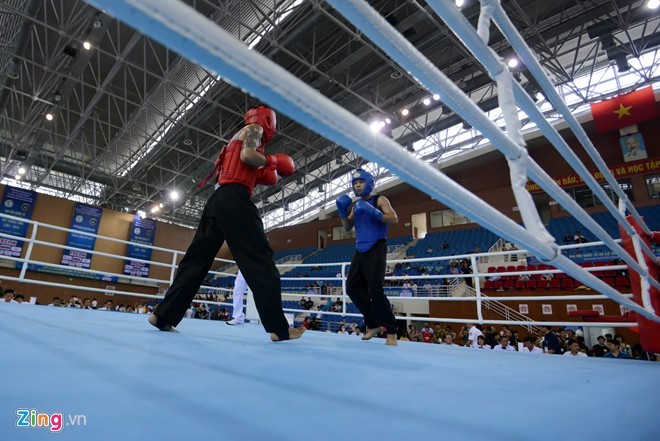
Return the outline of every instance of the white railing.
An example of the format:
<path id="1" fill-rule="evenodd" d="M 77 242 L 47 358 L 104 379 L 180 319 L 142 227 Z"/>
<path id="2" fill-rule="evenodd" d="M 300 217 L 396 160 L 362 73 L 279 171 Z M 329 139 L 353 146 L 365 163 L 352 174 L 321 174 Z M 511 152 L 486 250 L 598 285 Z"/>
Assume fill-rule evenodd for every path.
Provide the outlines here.
<path id="1" fill-rule="evenodd" d="M 401 244 L 397 245 L 388 245 L 387 248 L 387 254 L 394 254 L 396 253 L 406 245 L 407 244 Z"/>
<path id="2" fill-rule="evenodd" d="M 5 255 L 0 256 L 0 260 L 11 261 L 23 265 L 18 277 L 0 274 L 0 279 L 39 285 L 54 286 L 92 292 L 106 293 L 108 289 L 81 286 L 70 283 L 64 283 L 48 282 L 34 278 L 38 271 L 29 271 L 29 265 L 38 265 L 46 268 L 48 273 L 59 275 L 78 276 L 82 274 L 92 276 L 101 280 L 116 280 L 120 283 L 144 285 L 146 281 L 156 286 L 163 284 L 169 286 L 173 280 L 179 257 L 183 255 L 184 251 L 175 250 L 118 239 L 80 231 L 4 214 L 0 214 L 1 218 L 29 224 L 29 235 L 25 238 L 4 233 L 0 233 L 0 237 L 19 241 L 27 244 L 22 258 Z M 169 279 L 162 279 L 134 276 L 106 271 L 74 267 L 32 259 L 34 245 L 83 252 L 93 256 L 97 255 L 119 260 L 123 262 L 129 260 L 169 269 Z M 94 250 L 83 249 L 67 245 L 57 244 L 39 239 L 40 231 L 52 230 L 86 236 L 93 237 L 98 240 L 128 245 L 136 245 L 165 253 L 166 256 L 171 256 L 170 263 L 141 259 Z M 145 294 L 119 290 L 114 290 L 112 294 L 120 294 L 152 298 L 162 298 L 162 296 Z M 199 289 L 216 290 L 220 288 L 204 285 Z M 224 275 L 228 274 L 210 270 L 209 274 Z M 221 262 L 233 262 L 226 259 L 215 258 Z"/>
<path id="3" fill-rule="evenodd" d="M 33 259 L 34 245 L 63 249 L 70 249 L 123 261 L 129 260 L 127 256 L 51 243 L 40 239 L 41 232 L 49 229 L 64 232 L 94 237 L 101 241 L 107 241 L 127 245 L 137 245 L 129 241 L 88 233 L 12 216 L 0 214 L 4 218 L 26 223 L 31 227 L 27 238 L 0 233 L 0 237 L 18 240 L 25 243 L 24 257 L 0 256 L 0 260 L 11 261 L 24 264 L 19 276 L 0 275 L 0 279 L 34 284 L 60 287 L 91 292 L 106 293 L 107 289 L 76 285 L 75 283 L 56 283 L 39 280 L 35 276 L 36 272 L 28 270 L 28 265 L 38 265 L 68 274 L 83 273 L 96 276 L 115 277 L 119 283 L 140 283 L 148 282 L 162 286 L 169 286 L 174 278 L 178 260 L 185 252 L 149 245 L 139 244 L 139 246 L 162 252 L 170 256 L 169 263 L 151 260 L 131 259 L 152 265 L 169 269 L 169 278 L 163 279 L 139 277 L 92 269 L 76 268 Z M 453 281 L 445 285 L 432 285 L 430 294 L 427 286 L 418 286 L 416 295 L 388 296 L 391 301 L 403 302 L 432 301 L 466 301 L 475 302 L 476 318 L 431 318 L 423 316 L 397 316 L 397 319 L 435 322 L 462 323 L 503 324 L 530 326 L 530 321 L 505 310 L 504 315 L 512 320 L 484 320 L 482 313 L 483 303 L 495 304 L 492 298 L 485 299 L 480 288 L 480 281 L 491 274 L 479 272 L 475 261 L 483 256 L 512 254 L 509 252 L 463 255 L 392 260 L 387 263 L 417 263 L 471 259 L 473 274 L 439 274 L 395 276 L 387 276 L 386 280 L 436 280 L 449 279 Z M 289 295 L 312 297 L 340 297 L 344 305 L 341 312 L 322 311 L 324 316 L 362 316 L 347 312 L 346 278 L 349 262 L 330 263 L 296 264 L 292 263 L 280 264 L 279 268 L 340 266 L 341 277 L 302 277 L 292 278 L 282 277 L 283 281 L 296 280 L 304 283 L 321 281 L 341 284 L 323 294 L 320 287 L 313 288 L 315 294 L 308 294 L 308 288 L 295 292 L 283 291 Z M 590 300 L 595 299 L 603 300 L 611 297 L 599 294 L 575 295 L 498 296 L 496 301 Z M 458 285 L 456 281 L 472 277 L 475 296 L 465 297 L 452 296 L 452 292 Z M 636 326 L 630 323 L 569 322 L 581 326 L 624 327 Z M 501 276 L 527 274 L 560 273 L 559 269 L 554 270 L 520 271 L 497 273 Z M 157 299 L 163 296 L 138 293 L 124 290 L 114 290 L 114 294 Z M 204 285 L 199 288 L 203 293 L 231 291 L 226 288 Z M 628 268 L 624 265 L 614 265 L 606 267 L 583 268 L 586 272 Z M 602 242 L 570 245 L 559 248 L 573 248 L 599 246 Z M 546 324 L 553 326 L 566 325 L 566 322 L 532 322 L 537 325 Z M 209 275 L 236 276 L 227 272 L 210 271 Z M 403 287 L 385 287 L 390 292 L 399 290 Z M 209 304 L 231 305 L 227 303 L 204 301 Z M 215 259 L 216 261 L 234 264 L 234 262 L 224 259 Z M 513 254 L 525 254 L 525 250 L 516 250 Z M 302 312 L 298 309 L 284 309 L 289 312 Z"/>
<path id="4" fill-rule="evenodd" d="M 527 321 L 530 325 L 523 326 L 528 332 L 532 332 L 536 334 L 540 334 L 542 330 L 541 328 L 533 324 L 535 321 L 527 316 L 504 304 L 497 300 L 488 296 L 481 294 L 486 309 L 493 311 L 507 320 Z M 466 286 L 466 289 L 463 295 L 467 297 L 476 297 L 476 289 Z"/>
<path id="5" fill-rule="evenodd" d="M 282 264 L 294 261 L 301 261 L 302 259 L 302 254 L 297 254 L 295 255 L 290 255 L 283 257 L 275 262 L 278 264 Z"/>

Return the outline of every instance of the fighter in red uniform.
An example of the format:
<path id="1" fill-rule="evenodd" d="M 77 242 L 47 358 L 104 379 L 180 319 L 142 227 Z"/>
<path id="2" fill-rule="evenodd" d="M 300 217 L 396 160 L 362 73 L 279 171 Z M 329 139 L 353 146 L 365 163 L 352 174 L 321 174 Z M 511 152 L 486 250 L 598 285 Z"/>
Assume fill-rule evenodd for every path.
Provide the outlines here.
<path id="1" fill-rule="evenodd" d="M 279 341 L 300 338 L 305 328 L 290 328 L 282 310 L 280 276 L 273 259 L 273 254 L 263 228 L 263 224 L 256 208 L 251 199 L 254 184 L 274 185 L 278 175 L 289 176 L 294 172 L 293 159 L 286 154 L 264 155 L 264 149 L 274 136 L 276 124 L 276 113 L 271 109 L 261 106 L 249 110 L 245 116 L 245 125 L 221 152 L 210 177 L 216 177 L 219 186 L 207 202 L 204 208 L 197 231 L 179 267 L 175 278 L 165 297 L 149 318 L 149 323 L 164 331 L 175 331 L 174 327 L 181 321 L 200 287 L 222 245 L 226 241 L 246 281 L 253 291 L 256 307 L 265 330 L 270 333 L 272 341 Z"/>

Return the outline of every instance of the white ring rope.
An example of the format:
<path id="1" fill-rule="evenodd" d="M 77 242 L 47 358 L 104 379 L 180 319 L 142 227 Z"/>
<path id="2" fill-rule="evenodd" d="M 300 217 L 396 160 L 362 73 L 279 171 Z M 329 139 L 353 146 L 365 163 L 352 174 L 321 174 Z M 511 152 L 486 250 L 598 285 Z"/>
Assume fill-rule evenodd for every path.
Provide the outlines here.
<path id="1" fill-rule="evenodd" d="M 548 97 L 550 101 L 563 117 L 582 145 L 589 154 L 599 170 L 620 199 L 625 201 L 626 207 L 647 235 L 651 235 L 651 232 L 631 202 L 619 186 L 613 175 L 584 130 L 557 91 L 533 53 L 504 11 L 499 0 L 480 0 L 482 4 L 492 6 L 493 20 L 503 34 L 511 44 Z M 627 222 L 622 222 L 617 215 L 616 207 L 608 205 L 609 212 L 620 222 L 631 236 L 637 234 Z M 440 3 L 436 0 L 431 0 L 430 3 Z M 601 198 L 605 204 L 605 199 Z"/>
<path id="2" fill-rule="evenodd" d="M 178 0 L 87 0 L 92 4 L 105 10 L 191 60 L 221 75 L 224 79 L 258 97 L 281 112 L 325 137 L 359 154 L 367 160 L 378 163 L 398 175 L 407 179 L 410 184 L 508 240 L 522 245 L 542 260 L 559 268 L 571 276 L 650 320 L 660 322 L 660 318 L 630 300 L 559 253 L 556 243 L 541 242 L 534 235 L 431 166 L 410 155 L 398 144 L 384 135 L 372 133 L 367 124 L 276 64 L 248 48 L 210 20 Z M 483 113 L 480 109 L 451 82 L 443 82 L 442 87 L 448 89 L 440 91 L 433 87 L 432 93 L 442 93 L 459 113 L 478 122 L 482 132 L 509 157 L 519 157 L 519 147 L 512 143 Z M 428 70 L 422 80 L 430 79 L 435 68 L 429 61 L 424 60 Z M 389 49 L 401 49 L 391 44 L 382 45 L 378 44 L 394 57 Z M 388 23 L 379 15 L 381 26 Z"/>

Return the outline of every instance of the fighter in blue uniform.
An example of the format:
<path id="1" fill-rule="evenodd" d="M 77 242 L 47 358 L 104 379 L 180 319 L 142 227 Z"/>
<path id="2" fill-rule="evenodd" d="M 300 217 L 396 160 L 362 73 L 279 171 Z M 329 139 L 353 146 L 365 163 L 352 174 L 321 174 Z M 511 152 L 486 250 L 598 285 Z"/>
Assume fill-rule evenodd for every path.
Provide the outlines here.
<path id="1" fill-rule="evenodd" d="M 385 295 L 383 287 L 386 268 L 387 242 L 387 224 L 398 224 L 398 218 L 389 201 L 385 196 L 372 194 L 374 187 L 374 180 L 372 174 L 358 168 L 353 174 L 352 187 L 357 198 L 355 202 L 347 195 L 340 196 L 336 202 L 343 226 L 347 232 L 356 227 L 356 249 L 347 278 L 347 293 L 364 317 L 367 329 L 362 339 L 368 340 L 376 336 L 385 329 L 387 333 L 386 345 L 397 345 L 396 322 L 390 303 Z"/>

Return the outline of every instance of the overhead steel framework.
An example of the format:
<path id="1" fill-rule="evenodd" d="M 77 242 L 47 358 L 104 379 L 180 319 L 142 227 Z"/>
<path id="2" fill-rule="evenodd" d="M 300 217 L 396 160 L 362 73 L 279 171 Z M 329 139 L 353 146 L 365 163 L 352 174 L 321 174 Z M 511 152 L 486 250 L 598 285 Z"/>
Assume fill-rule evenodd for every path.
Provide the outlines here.
<path id="1" fill-rule="evenodd" d="M 182 56 L 174 53 L 84 2 L 75 0 L 7 0 L 0 4 L 0 166 L 3 182 L 132 213 L 163 203 L 158 219 L 194 227 L 212 187 L 197 189 L 197 183 L 208 173 L 221 147 L 240 126 L 245 108 L 255 103 L 248 95 Z M 268 57 L 365 121 L 391 121 L 383 127 L 402 145 L 429 161 L 439 161 L 454 150 L 480 148 L 479 134 L 474 132 L 471 143 L 445 131 L 463 121 L 448 111 L 413 79 L 322 0 L 185 0 L 250 47 Z M 660 59 L 654 58 L 649 69 L 636 68 L 635 59 L 656 50 L 660 42 L 658 13 L 646 7 L 647 0 L 508 0 L 503 5 L 557 85 L 578 98 L 571 105 L 576 108 L 601 97 L 592 74 L 611 64 L 617 73 L 635 69 L 635 82 L 620 87 L 631 88 L 656 81 Z M 497 90 L 484 69 L 422 0 L 376 0 L 369 2 L 411 42 L 488 112 L 497 108 Z M 292 154 L 299 169 L 273 187 L 256 189 L 255 199 L 264 217 L 316 192 L 321 195 L 333 182 L 364 162 L 362 158 L 282 116 L 271 149 Z M 499 33 L 493 29 L 490 43 L 504 59 L 514 55 Z M 461 12 L 474 23 L 480 13 L 477 0 L 466 0 Z M 537 86 L 528 79 L 524 66 L 518 66 L 516 76 L 530 94 L 537 94 Z M 306 205 L 305 211 L 319 210 L 327 201 L 322 196 Z M 175 202 L 167 196 L 173 189 L 181 196 Z M 284 213 L 280 225 L 292 221 Z M 425 149 L 414 148 L 424 139 Z M 17 178 L 20 166 L 27 172 Z"/>

